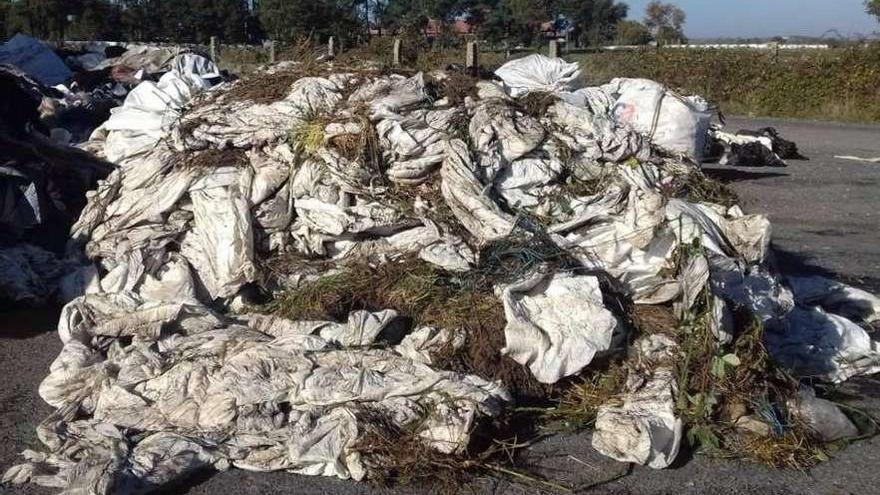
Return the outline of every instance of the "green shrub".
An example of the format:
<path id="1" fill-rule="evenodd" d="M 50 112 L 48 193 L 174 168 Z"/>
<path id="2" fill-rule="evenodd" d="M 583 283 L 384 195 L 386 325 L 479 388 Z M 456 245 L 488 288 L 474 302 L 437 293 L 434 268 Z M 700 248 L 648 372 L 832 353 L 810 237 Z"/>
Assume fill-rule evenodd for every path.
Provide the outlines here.
<path id="1" fill-rule="evenodd" d="M 653 79 L 688 93 L 700 94 L 720 106 L 724 112 L 754 116 L 786 117 L 854 121 L 880 121 L 880 43 L 866 46 L 839 48 L 822 51 L 809 50 L 783 51 L 778 56 L 772 52 L 752 50 L 692 50 L 647 48 L 643 50 L 572 55 L 567 59 L 580 62 L 587 80 L 592 84 L 602 84 L 616 77 L 641 77 Z"/>

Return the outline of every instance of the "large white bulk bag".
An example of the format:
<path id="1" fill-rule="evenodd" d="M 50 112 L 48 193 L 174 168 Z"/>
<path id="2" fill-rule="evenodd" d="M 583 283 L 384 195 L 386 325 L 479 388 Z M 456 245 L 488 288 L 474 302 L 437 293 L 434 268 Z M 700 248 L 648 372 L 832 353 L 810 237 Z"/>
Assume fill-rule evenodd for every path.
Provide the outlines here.
<path id="1" fill-rule="evenodd" d="M 640 133 L 647 136 L 658 146 L 666 150 L 683 155 L 699 163 L 702 160 L 712 116 L 707 102 L 700 97 L 682 97 L 669 90 L 659 83 L 645 79 L 615 79 L 603 88 L 617 99 L 611 113 L 617 121 L 627 123 Z"/>

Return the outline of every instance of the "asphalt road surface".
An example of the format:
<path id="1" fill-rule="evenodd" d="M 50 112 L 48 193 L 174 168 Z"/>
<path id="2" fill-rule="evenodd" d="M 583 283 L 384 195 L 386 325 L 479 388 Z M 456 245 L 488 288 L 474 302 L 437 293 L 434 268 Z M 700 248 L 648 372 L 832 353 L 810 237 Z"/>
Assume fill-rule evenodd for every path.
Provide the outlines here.
<path id="1" fill-rule="evenodd" d="M 785 169 L 754 169 L 707 166 L 708 173 L 730 183 L 741 196 L 746 212 L 763 212 L 771 216 L 778 262 L 786 271 L 834 274 L 858 286 L 880 293 L 880 165 L 835 159 L 837 155 L 880 157 L 880 126 L 831 124 L 819 122 L 729 119 L 728 126 L 734 129 L 773 126 L 798 144 L 810 161 L 794 161 Z M 588 434 L 555 436 L 534 446 L 529 457 L 530 463 L 554 480 L 587 489 L 588 494 L 744 494 L 777 495 L 800 494 L 880 494 L 878 478 L 880 438 L 858 442 L 809 472 L 773 470 L 746 462 L 686 456 L 672 469 L 661 471 L 628 467 L 597 455 L 590 447 Z M 37 395 L 37 387 L 61 346 L 54 332 L 57 309 L 0 314 L 0 472 L 19 460 L 18 453 L 25 448 L 40 448 L 33 428 L 52 411 Z M 222 473 L 206 473 L 166 492 L 212 495 L 281 494 L 356 494 L 377 492 L 365 484 L 279 473 L 255 473 L 233 470 Z M 880 417 L 880 379 L 854 379 L 846 387 L 862 397 L 862 406 Z M 540 488 L 482 479 L 473 485 L 474 493 L 538 493 Z M 0 487 L 2 494 L 47 494 L 55 491 L 28 485 L 24 487 Z M 392 493 L 427 493 L 426 486 L 387 492 Z"/>

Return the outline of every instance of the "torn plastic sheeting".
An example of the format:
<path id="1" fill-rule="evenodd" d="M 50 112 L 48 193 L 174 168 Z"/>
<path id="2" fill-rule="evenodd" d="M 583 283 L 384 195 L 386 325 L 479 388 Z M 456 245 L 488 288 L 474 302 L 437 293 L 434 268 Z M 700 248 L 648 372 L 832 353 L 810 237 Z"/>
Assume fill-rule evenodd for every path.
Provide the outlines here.
<path id="1" fill-rule="evenodd" d="M 787 405 L 797 419 L 803 422 L 805 426 L 815 432 L 824 442 L 832 442 L 843 439 L 851 439 L 859 436 L 859 430 L 847 416 L 833 402 L 816 397 L 815 390 L 808 387 L 804 387 L 799 390 L 797 397 L 791 399 Z"/>
<path id="2" fill-rule="evenodd" d="M 518 97 L 530 92 L 552 92 L 573 90 L 578 83 L 581 72 L 578 63 L 567 63 L 559 58 L 550 58 L 540 54 L 534 54 L 525 57 L 507 62 L 495 71 L 495 75 L 500 78 L 512 96 Z"/>
<path id="3" fill-rule="evenodd" d="M 557 102 L 548 108 L 547 116 L 543 120 L 553 125 L 555 136 L 571 149 L 583 154 L 589 159 L 610 162 L 622 162 L 633 157 L 645 160 L 650 156 L 650 146 L 640 135 L 632 132 L 605 114 L 596 113 L 586 108 L 563 102 Z"/>
<path id="4" fill-rule="evenodd" d="M 191 53 L 177 56 L 172 63 L 173 70 L 163 75 L 157 83 L 146 81 L 138 85 L 129 93 L 121 107 L 112 110 L 110 119 L 96 130 L 96 136 L 105 135 L 104 155 L 111 161 L 121 163 L 130 158 L 147 152 L 169 131 L 172 125 L 177 122 L 182 108 L 194 95 L 211 86 L 209 79 L 213 79 L 220 72 L 214 64 L 203 57 Z"/>
<path id="5" fill-rule="evenodd" d="M 455 118 L 460 115 L 461 109 L 451 108 L 441 110 L 415 111 L 405 117 L 396 116 L 380 120 L 375 127 L 383 149 L 383 156 L 387 163 L 393 164 L 386 173 L 392 181 L 407 184 L 418 184 L 427 180 L 430 174 L 440 166 L 445 157 L 446 143 L 450 137 L 449 132 Z"/>
<path id="6" fill-rule="evenodd" d="M 625 393 L 614 403 L 600 406 L 592 439 L 592 445 L 599 452 L 618 461 L 646 465 L 654 469 L 665 469 L 674 462 L 679 452 L 683 429 L 683 422 L 675 413 L 676 381 L 672 370 L 662 366 L 643 375 L 632 376 L 628 379 Z M 653 352 L 663 354 L 666 347 L 640 346 Z"/>
<path id="7" fill-rule="evenodd" d="M 15 66 L 25 72 L 44 85 L 51 86 L 62 83 L 72 76 L 71 71 L 49 46 L 38 40 L 22 33 L 16 34 L 0 47 L 0 64 L 7 64 Z"/>
<path id="8" fill-rule="evenodd" d="M 448 144 L 447 156 L 441 169 L 441 190 L 445 200 L 463 226 L 482 243 L 500 239 L 510 234 L 514 226 L 514 221 L 511 216 L 503 212 L 493 200 L 487 196 L 486 190 L 478 180 L 474 170 L 466 144 L 460 140 L 452 140 Z"/>
<path id="9" fill-rule="evenodd" d="M 368 82 L 355 90 L 349 97 L 348 101 L 353 104 L 367 103 L 371 110 L 370 118 L 376 120 L 396 115 L 409 108 L 429 100 L 425 84 L 423 73 L 420 72 L 413 76 L 408 78 L 396 74 L 386 78 L 378 78 Z"/>
<path id="10" fill-rule="evenodd" d="M 213 299 L 234 296 L 243 284 L 256 280 L 257 272 L 255 260 L 252 222 L 249 203 L 236 186 L 190 190 L 194 215 L 193 229 L 184 236 L 180 252 L 195 266 L 198 275 Z"/>
<path id="11" fill-rule="evenodd" d="M 713 293 L 729 301 L 747 308 L 763 322 L 782 318 L 789 313 L 795 305 L 792 293 L 762 266 L 747 266 L 736 260 L 720 256 L 709 256 L 710 268 L 710 282 Z"/>
<path id="12" fill-rule="evenodd" d="M 589 364 L 595 356 L 609 350 L 618 323 L 613 314 L 604 308 L 598 279 L 590 276 L 578 276 L 562 273 L 550 274 L 536 272 L 521 281 L 499 289 L 500 296 L 504 305 L 507 324 L 505 328 L 505 346 L 501 352 L 521 364 L 528 366 L 534 376 L 543 383 L 553 384 L 565 377 L 576 374 Z"/>
<path id="13" fill-rule="evenodd" d="M 396 352 L 414 361 L 430 365 L 434 362 L 436 353 L 444 352 L 450 348 L 459 349 L 465 345 L 466 337 L 465 333 L 461 331 L 442 328 L 422 327 L 405 336 L 401 342 L 395 348 Z"/>
<path id="14" fill-rule="evenodd" d="M 441 233 L 437 225 L 427 220 L 424 225 L 413 227 L 378 239 L 360 240 L 341 239 L 332 241 L 325 239 L 324 254 L 340 260 L 347 258 L 393 261 L 410 254 L 417 254 L 420 259 L 446 270 L 454 272 L 466 272 L 476 265 L 476 256 L 471 248 L 459 237 Z"/>
<path id="15" fill-rule="evenodd" d="M 814 376 L 836 383 L 840 383 L 854 376 L 875 374 L 880 371 L 880 342 L 874 341 L 866 330 L 844 317 L 825 312 L 822 308 L 797 306 L 782 319 L 772 322 L 766 328 L 765 341 L 768 349 L 774 360 L 794 370 L 802 376 Z"/>
<path id="16" fill-rule="evenodd" d="M 695 239 L 699 238 L 702 245 L 714 253 L 730 256 L 739 255 L 751 262 L 760 262 L 764 260 L 769 249 L 771 234 L 770 222 L 763 215 L 737 216 L 729 216 L 727 211 L 712 205 L 691 203 L 677 199 L 671 199 L 667 206 L 667 215 L 673 229 L 682 244 L 689 244 Z"/>
<path id="17" fill-rule="evenodd" d="M 719 162 L 720 165 L 755 167 L 761 166 L 782 167 L 788 166 L 773 150 L 773 139 L 765 136 L 752 136 L 726 133 L 718 130 L 710 133 L 711 138 L 716 139 L 727 147 Z"/>
<path id="18" fill-rule="evenodd" d="M 863 290 L 855 288 L 822 276 L 786 276 L 787 285 L 791 288 L 795 299 L 798 303 L 811 306 L 820 306 L 828 312 L 856 321 L 862 321 L 870 323 L 880 320 L 880 298 Z"/>
<path id="19" fill-rule="evenodd" d="M 557 188 L 547 186 L 557 180 L 563 172 L 563 164 L 557 160 L 537 157 L 524 157 L 513 162 L 501 170 L 495 179 L 495 186 L 510 207 L 515 208 L 534 208 L 547 201 L 547 197 L 554 194 Z"/>
<path id="20" fill-rule="evenodd" d="M 666 221 L 662 197 L 654 192 L 630 185 L 625 189 L 607 188 L 602 197 L 596 198 L 571 221 L 552 227 L 553 232 L 565 233 L 563 246 L 571 250 L 572 254 L 586 266 L 607 271 L 631 290 L 634 302 L 641 304 L 657 304 L 673 300 L 682 292 L 678 281 L 662 276 L 662 271 L 669 265 L 668 261 L 679 243 L 672 231 L 672 226 L 663 227 Z"/>
<path id="21" fill-rule="evenodd" d="M 262 146 L 266 143 L 275 143 L 307 123 L 309 118 L 329 112 L 342 98 L 341 89 L 348 78 L 340 76 L 330 78 L 304 77 L 294 82 L 288 95 L 281 100 L 267 104 L 255 104 L 250 101 L 228 101 L 224 92 L 209 95 L 213 98 L 185 114 L 180 125 L 174 131 L 181 145 L 189 149 L 201 149 L 207 146 L 222 148 L 228 145 L 239 148 Z M 190 136 L 183 136 L 179 131 L 183 128 L 190 128 Z"/>
<path id="22" fill-rule="evenodd" d="M 547 132 L 537 119 L 523 113 L 514 107 L 511 102 L 499 99 L 489 99 L 478 102 L 473 110 L 468 129 L 471 142 L 477 151 L 476 161 L 481 179 L 493 180 L 495 176 L 506 164 L 523 157 L 541 145 Z"/>

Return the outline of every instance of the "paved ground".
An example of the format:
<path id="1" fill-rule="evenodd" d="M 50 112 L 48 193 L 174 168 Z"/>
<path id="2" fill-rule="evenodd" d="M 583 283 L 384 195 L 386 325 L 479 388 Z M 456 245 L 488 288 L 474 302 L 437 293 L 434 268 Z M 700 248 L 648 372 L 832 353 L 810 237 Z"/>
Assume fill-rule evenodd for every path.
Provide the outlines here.
<path id="1" fill-rule="evenodd" d="M 859 126 L 793 121 L 746 121 L 731 119 L 728 124 L 735 129 L 772 125 L 797 142 L 811 161 L 793 162 L 788 169 L 740 169 L 709 167 L 711 175 L 730 181 L 743 199 L 746 210 L 768 212 L 773 222 L 780 263 L 788 270 L 831 272 L 880 293 L 880 165 L 836 160 L 834 155 L 880 156 L 880 126 Z M 531 457 L 533 465 L 542 466 L 553 479 L 587 488 L 591 494 L 816 494 L 880 494 L 880 485 L 877 481 L 877 461 L 880 457 L 880 438 L 857 443 L 809 473 L 772 470 L 742 462 L 717 460 L 700 457 L 684 459 L 677 468 L 660 472 L 639 468 L 628 471 L 626 466 L 601 458 L 589 448 L 589 435 L 557 436 L 536 446 Z M 16 461 L 20 449 L 39 446 L 33 432 L 35 424 L 51 412 L 35 393 L 38 385 L 61 345 L 53 333 L 57 310 L 0 314 L 0 375 L 5 383 L 0 386 L 0 471 Z M 185 486 L 168 489 L 168 493 L 213 494 L 355 494 L 372 492 L 368 486 L 319 478 L 295 476 L 279 473 L 250 473 L 236 470 L 193 479 Z M 855 381 L 848 386 L 854 392 L 865 397 L 864 407 L 880 412 L 880 380 L 872 378 Z M 474 487 L 476 492 L 524 494 L 538 491 L 533 487 L 498 485 L 486 480 Z M 29 486 L 22 488 L 0 488 L 0 494 L 41 494 L 53 491 Z M 422 487 L 394 493 L 424 493 Z"/>

